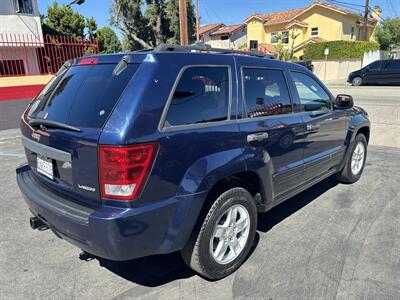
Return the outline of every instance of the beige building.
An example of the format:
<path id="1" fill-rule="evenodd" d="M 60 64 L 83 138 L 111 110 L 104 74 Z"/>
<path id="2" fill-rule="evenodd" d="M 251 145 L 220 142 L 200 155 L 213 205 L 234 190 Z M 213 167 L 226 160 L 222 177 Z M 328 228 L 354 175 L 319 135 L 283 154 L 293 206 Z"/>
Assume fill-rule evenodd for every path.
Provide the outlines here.
<path id="1" fill-rule="evenodd" d="M 304 46 L 310 43 L 316 43 L 325 41 L 344 40 L 352 40 L 354 41 L 362 39 L 362 29 L 364 25 L 363 17 L 359 14 L 351 10 L 324 2 L 317 1 L 304 8 L 290 10 L 266 14 L 261 14 L 257 13 L 250 16 L 245 20 L 247 27 L 247 37 L 250 48 L 255 49 L 261 47 L 266 47 L 270 49 L 277 45 L 280 39 L 285 48 L 291 50 L 293 49 L 294 55 L 301 59 L 303 55 Z M 374 40 L 373 32 L 378 22 L 381 11 L 377 6 L 372 13 L 373 17 L 368 19 L 367 30 L 367 40 Z"/>

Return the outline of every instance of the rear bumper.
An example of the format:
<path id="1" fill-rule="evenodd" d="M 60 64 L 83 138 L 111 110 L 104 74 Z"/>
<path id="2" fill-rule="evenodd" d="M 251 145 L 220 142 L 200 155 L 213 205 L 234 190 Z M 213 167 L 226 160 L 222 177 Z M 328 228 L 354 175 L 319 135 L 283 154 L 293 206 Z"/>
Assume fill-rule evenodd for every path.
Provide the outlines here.
<path id="1" fill-rule="evenodd" d="M 104 206 L 94 209 L 72 202 L 59 194 L 51 191 L 38 181 L 29 166 L 25 165 L 17 168 L 17 181 L 22 194 L 32 213 L 42 219 L 57 235 L 85 251 L 101 257 L 113 260 L 127 260 L 145 256 L 172 252 L 182 249 L 190 235 L 202 206 L 205 197 L 205 193 L 175 197 L 152 204 L 137 208 L 127 208 Z"/>

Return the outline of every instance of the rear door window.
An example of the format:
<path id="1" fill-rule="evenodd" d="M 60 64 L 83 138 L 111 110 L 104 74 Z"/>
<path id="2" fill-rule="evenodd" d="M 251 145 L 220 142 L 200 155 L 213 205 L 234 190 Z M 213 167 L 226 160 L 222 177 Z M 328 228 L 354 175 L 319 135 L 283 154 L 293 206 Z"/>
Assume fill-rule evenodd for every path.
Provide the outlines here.
<path id="1" fill-rule="evenodd" d="M 253 118 L 254 117 L 259 117 L 283 114 L 287 114 L 292 112 L 292 106 L 288 90 L 284 76 L 281 70 L 254 68 L 243 68 L 243 82 L 244 96 L 246 107 L 246 111 L 247 117 Z"/>
<path id="2" fill-rule="evenodd" d="M 57 80 L 57 84 L 51 89 L 49 97 L 38 98 L 39 103 L 33 103 L 29 116 L 33 118 L 38 117 L 46 117 L 47 120 L 60 122 L 78 127 L 99 128 L 103 127 L 105 120 L 107 119 L 128 83 L 137 69 L 139 64 L 130 64 L 123 72 L 118 75 L 112 74 L 117 64 L 100 64 L 94 65 L 75 66 L 71 67 Z"/>
<path id="3" fill-rule="evenodd" d="M 212 122 L 227 120 L 228 116 L 230 96 L 230 71 L 228 67 L 216 67 L 200 66 L 198 67 L 190 67 L 185 70 L 180 78 L 178 83 L 174 91 L 166 117 L 164 127 L 183 125 L 207 123 Z"/>

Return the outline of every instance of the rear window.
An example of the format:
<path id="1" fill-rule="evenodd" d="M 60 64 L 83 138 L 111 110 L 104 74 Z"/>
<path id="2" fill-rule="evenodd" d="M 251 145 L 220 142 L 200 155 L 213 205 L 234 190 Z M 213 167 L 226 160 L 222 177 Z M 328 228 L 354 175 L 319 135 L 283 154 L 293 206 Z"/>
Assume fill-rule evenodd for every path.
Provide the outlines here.
<path id="1" fill-rule="evenodd" d="M 46 120 L 55 121 L 78 127 L 99 128 L 103 127 L 104 123 L 107 119 L 128 83 L 139 66 L 138 64 L 129 64 L 124 71 L 117 75 L 112 74 L 117 64 L 99 64 L 97 65 L 73 66 L 49 83 L 50 89 L 44 93 L 42 92 L 32 105 L 29 114 L 30 117 L 45 117 Z"/>
<path id="2" fill-rule="evenodd" d="M 166 127 L 182 125 L 205 123 L 227 120 L 228 116 L 230 91 L 229 67 L 213 67 L 205 66 L 203 67 L 191 67 L 185 70 L 181 77 L 173 95 L 165 122 Z"/>

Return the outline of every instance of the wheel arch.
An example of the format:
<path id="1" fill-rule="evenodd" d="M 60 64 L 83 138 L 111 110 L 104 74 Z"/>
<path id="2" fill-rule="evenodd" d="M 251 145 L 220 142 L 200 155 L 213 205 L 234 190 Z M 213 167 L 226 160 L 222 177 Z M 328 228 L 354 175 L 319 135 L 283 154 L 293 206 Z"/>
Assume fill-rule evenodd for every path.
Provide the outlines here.
<path id="1" fill-rule="evenodd" d="M 259 212 L 264 212 L 268 203 L 272 202 L 271 199 L 272 195 L 270 191 L 265 184 L 265 181 L 259 173 L 255 171 L 249 170 L 243 170 L 243 171 L 231 174 L 224 177 L 215 182 L 213 186 L 208 190 L 207 196 L 203 205 L 204 209 L 207 210 L 207 207 L 211 206 L 215 199 L 222 193 L 228 189 L 236 187 L 241 187 L 247 190 L 253 197 L 256 205 Z"/>

